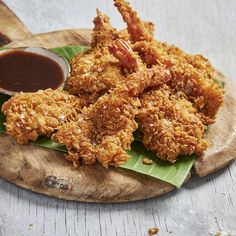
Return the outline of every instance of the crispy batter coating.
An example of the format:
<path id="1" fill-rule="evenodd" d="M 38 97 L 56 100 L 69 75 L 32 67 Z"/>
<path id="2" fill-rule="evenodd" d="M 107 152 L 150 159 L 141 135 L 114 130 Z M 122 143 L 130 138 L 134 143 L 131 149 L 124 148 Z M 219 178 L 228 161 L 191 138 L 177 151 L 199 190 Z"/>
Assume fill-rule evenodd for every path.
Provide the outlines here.
<path id="1" fill-rule="evenodd" d="M 155 65 L 151 68 L 147 68 L 140 58 L 132 49 L 130 43 L 122 39 L 116 39 L 109 47 L 110 52 L 119 60 L 121 68 L 126 69 L 127 79 L 124 84 L 119 82 L 116 86 L 116 88 L 121 86 L 125 86 L 129 88 L 130 92 L 134 90 L 136 95 L 139 94 L 147 88 L 158 86 L 167 83 L 171 77 L 170 72 L 165 66 L 161 65 Z"/>
<path id="2" fill-rule="evenodd" d="M 117 32 L 111 25 L 108 17 L 97 10 L 97 16 L 94 20 L 95 28 L 94 26 L 92 37 L 92 45 L 91 49 L 82 54 L 79 55 L 72 60 L 72 71 L 71 76 L 67 84 L 67 88 L 70 93 L 86 99 L 88 105 L 93 103 L 102 95 L 109 91 L 108 90 L 112 88 L 118 83 L 127 79 L 124 72 L 120 66 L 117 59 L 109 52 L 108 46 L 117 38 L 128 39 L 127 31 Z M 150 35 L 152 35 L 154 27 L 152 23 L 146 22 L 142 24 L 144 24 L 147 28 Z"/>
<path id="3" fill-rule="evenodd" d="M 109 17 L 102 13 L 97 9 L 96 12 L 97 12 L 97 16 L 93 19 L 94 27 L 92 34 L 92 41 L 91 45 L 93 48 L 99 46 L 97 47 L 102 47 L 107 44 L 112 42 L 112 40 L 118 37 L 118 33 L 116 29 L 111 25 Z"/>
<path id="4" fill-rule="evenodd" d="M 143 133 L 143 142 L 147 149 L 154 151 L 158 158 L 172 162 L 176 161 L 179 155 L 189 155 L 195 153 L 198 155 L 208 148 L 207 142 L 203 139 L 205 128 L 201 120 L 197 111 L 190 102 L 185 99 L 185 95 L 180 92 L 175 94 L 166 84 L 159 89 L 156 89 L 143 94 L 140 99 L 141 103 L 141 108 L 138 115 L 138 121 L 140 122 Z"/>
<path id="5" fill-rule="evenodd" d="M 143 59 L 148 65 L 163 64 L 171 71 L 172 78 L 169 82 L 170 87 L 176 91 L 183 91 L 187 95 L 188 99 L 192 102 L 199 112 L 203 113 L 203 114 L 209 118 L 206 120 L 207 124 L 213 123 L 220 106 L 222 105 L 223 101 L 224 90 L 216 81 L 216 77 L 214 69 L 208 60 L 202 56 L 198 55 L 190 55 L 185 53 L 181 50 L 173 46 L 167 44 L 156 41 L 154 42 L 139 42 L 134 46 L 134 50 L 138 50 Z"/>
<path id="6" fill-rule="evenodd" d="M 106 94 L 98 99 L 96 103 L 83 110 L 82 114 L 79 114 L 76 121 L 63 125 L 56 134 L 53 135 L 53 139 L 58 141 L 66 146 L 69 151 L 68 155 L 66 157 L 69 161 L 73 162 L 74 166 L 78 166 L 80 161 L 82 161 L 87 164 L 93 164 L 97 161 L 102 163 L 103 166 L 108 167 L 108 165 L 117 166 L 127 161 L 128 155 L 125 150 L 130 149 L 130 145 L 133 140 L 133 136 L 132 134 L 137 128 L 137 124 L 134 119 L 134 118 L 137 113 L 139 105 L 139 100 L 136 98 L 123 97 L 113 94 Z"/>
<path id="7" fill-rule="evenodd" d="M 52 89 L 48 89 L 43 91 L 42 90 L 35 93 L 21 93 L 16 95 L 2 105 L 2 111 L 6 116 L 6 120 L 5 125 L 7 134 L 11 135 L 16 139 L 18 143 L 23 144 L 27 144 L 31 140 L 35 141 L 39 135 L 45 135 L 49 136 L 59 128 L 63 124 L 70 121 L 74 120 L 78 111 L 80 110 L 83 103 L 80 99 L 74 96 L 59 90 L 53 91 Z"/>
<path id="8" fill-rule="evenodd" d="M 123 73 L 116 58 L 113 57 L 109 52 L 108 47 L 112 42 L 116 38 L 120 36 L 115 29 L 110 25 L 109 18 L 98 11 L 97 12 L 98 16 L 94 20 L 95 27 L 93 31 L 92 48 L 88 50 L 84 53 L 79 55 L 73 59 L 71 64 L 72 68 L 71 76 L 68 81 L 67 86 L 69 93 L 73 94 L 86 99 L 88 104 L 94 103 L 100 96 L 104 94 L 116 84 L 121 81 L 124 81 L 126 78 Z"/>
<path id="9" fill-rule="evenodd" d="M 198 110 L 200 112 L 209 118 L 204 120 L 208 124 L 213 123 L 220 106 L 222 105 L 224 91 L 216 81 L 216 78 L 214 69 L 207 59 L 199 55 L 191 55 L 187 54 L 178 48 L 155 40 L 148 30 L 148 29 L 136 13 L 125 0 L 114 0 L 115 4 L 127 25 L 130 38 L 134 45 L 133 49 L 139 53 L 145 63 L 149 66 L 157 64 L 164 64 L 170 69 L 172 77 L 168 84 L 176 91 L 183 91 Z"/>
<path id="10" fill-rule="evenodd" d="M 109 47 L 109 50 L 112 55 L 119 60 L 120 65 L 127 75 L 132 73 L 138 70 L 145 69 L 146 67 L 143 63 L 138 55 L 132 49 L 130 44 L 126 41 L 122 39 L 116 39 L 113 44 L 112 43 Z"/>
<path id="11" fill-rule="evenodd" d="M 84 108 L 78 116 L 76 121 L 68 123 L 60 127 L 57 133 L 53 135 L 53 139 L 65 145 L 69 151 L 69 152 L 66 158 L 76 166 L 78 166 L 81 160 L 87 164 L 93 164 L 97 161 L 106 167 L 110 166 L 118 166 L 126 162 L 129 157 L 125 150 L 130 149 L 131 142 L 133 141 L 133 133 L 137 128 L 138 126 L 135 120 L 135 116 L 138 112 L 140 105 L 138 97 L 144 90 L 150 87 L 154 87 L 165 83 L 170 77 L 169 71 L 162 67 L 157 66 L 150 69 L 139 68 L 137 72 L 131 74 L 124 83 L 117 84 L 116 88 L 109 93 L 102 96 L 93 104 L 86 108 Z"/>
<path id="12" fill-rule="evenodd" d="M 128 33 L 129 31 L 130 37 L 132 42 L 143 41 L 143 40 L 148 41 L 152 40 L 153 35 L 154 25 L 151 23 L 146 23 L 144 22 L 138 17 L 137 12 L 133 11 L 129 3 L 123 0 L 114 0 L 115 5 L 121 14 L 123 18 L 124 22 L 126 22 L 128 27 L 127 26 Z"/>
<path id="13" fill-rule="evenodd" d="M 67 84 L 67 88 L 70 94 L 76 95 L 87 100 L 87 104 L 91 104 L 95 102 L 99 97 L 107 92 L 111 88 L 120 81 L 126 80 L 124 75 L 122 71 L 118 64 L 117 60 L 108 52 L 108 48 L 103 48 L 98 50 L 92 49 L 77 57 L 72 60 L 72 71 L 71 76 Z"/>
<path id="14" fill-rule="evenodd" d="M 143 144 L 150 150 L 155 151 L 158 157 L 171 162 L 175 162 L 178 156 L 182 154 L 189 155 L 194 153 L 201 154 L 207 147 L 206 141 L 203 139 L 205 127 L 202 122 L 203 116 L 194 108 L 190 102 L 186 100 L 186 95 L 182 92 L 178 92 L 177 94 L 166 85 L 160 87 L 150 86 L 154 88 L 149 92 L 144 92 L 141 96 L 141 108 L 137 117 L 143 131 Z M 166 82 L 170 81 L 170 74 L 168 70 L 160 66 L 155 65 L 148 69 L 146 67 L 132 50 L 127 42 L 118 38 L 110 48 L 110 50 L 113 54 L 120 62 L 122 67 L 126 67 L 131 72 L 135 70 L 152 73 L 157 69 L 156 73 L 162 73 L 169 74 L 169 79 L 166 75 Z M 126 83 L 131 83 L 131 86 L 145 87 L 145 85 L 141 85 L 145 80 L 145 83 L 150 83 L 149 81 L 143 78 L 150 78 L 153 76 L 146 76 L 142 75 L 131 79 Z"/>

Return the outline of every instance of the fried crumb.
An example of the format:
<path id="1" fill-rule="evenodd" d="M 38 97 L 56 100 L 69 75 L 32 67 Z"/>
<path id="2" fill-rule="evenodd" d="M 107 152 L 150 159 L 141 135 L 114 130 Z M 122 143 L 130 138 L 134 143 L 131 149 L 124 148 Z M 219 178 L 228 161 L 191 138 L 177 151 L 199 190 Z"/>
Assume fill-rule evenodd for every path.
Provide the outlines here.
<path id="1" fill-rule="evenodd" d="M 148 236 L 151 236 L 157 234 L 159 232 L 159 228 L 155 227 L 151 228 L 148 230 Z"/>
<path id="2" fill-rule="evenodd" d="M 144 157 L 142 163 L 146 165 L 152 165 L 154 163 L 153 160 L 146 157 Z"/>
<path id="3" fill-rule="evenodd" d="M 228 232 L 224 231 L 220 231 L 216 233 L 215 236 L 232 236 L 232 234 Z"/>

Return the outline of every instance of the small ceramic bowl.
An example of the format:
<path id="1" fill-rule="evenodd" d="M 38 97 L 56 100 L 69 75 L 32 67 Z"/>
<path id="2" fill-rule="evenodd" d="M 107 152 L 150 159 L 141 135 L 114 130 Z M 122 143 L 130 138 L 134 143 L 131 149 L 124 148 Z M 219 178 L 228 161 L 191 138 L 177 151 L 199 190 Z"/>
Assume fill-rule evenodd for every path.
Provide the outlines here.
<path id="1" fill-rule="evenodd" d="M 52 60 L 58 64 L 62 70 L 63 72 L 63 78 L 62 82 L 57 89 L 63 89 L 65 86 L 67 79 L 70 75 L 70 66 L 66 59 L 65 59 L 57 54 L 45 48 L 37 47 L 23 47 L 19 48 L 7 48 L 3 50 L 0 51 L 0 57 L 6 54 L 6 53 L 10 53 L 16 51 L 21 51 L 28 52 L 40 55 L 48 58 Z M 12 91 L 8 90 L 0 87 L 0 93 L 3 93 L 11 96 L 16 94 L 20 92 Z M 1 73 L 0 71 L 0 75 L 1 77 Z M 24 91 L 22 92 L 26 92 L 28 91 Z"/>

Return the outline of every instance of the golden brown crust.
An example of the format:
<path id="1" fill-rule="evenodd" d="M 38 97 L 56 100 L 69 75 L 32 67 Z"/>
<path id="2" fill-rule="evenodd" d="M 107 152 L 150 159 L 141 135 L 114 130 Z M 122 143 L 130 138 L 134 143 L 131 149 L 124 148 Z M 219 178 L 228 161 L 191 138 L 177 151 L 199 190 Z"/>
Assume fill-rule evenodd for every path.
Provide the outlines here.
<path id="1" fill-rule="evenodd" d="M 137 124 L 134 119 L 139 107 L 139 102 L 137 98 L 122 97 L 118 95 L 110 94 L 106 94 L 98 99 L 96 103 L 85 109 L 78 116 L 76 121 L 63 125 L 56 134 L 54 134 L 53 138 L 66 146 L 69 151 L 67 159 L 73 162 L 76 167 L 81 159 L 85 164 L 93 164 L 97 161 L 101 162 L 106 168 L 109 165 L 117 166 L 127 161 L 128 155 L 125 151 L 126 149 L 130 149 L 130 145 L 133 140 L 133 136 L 132 134 L 137 128 Z"/>
<path id="2" fill-rule="evenodd" d="M 44 91 L 39 91 L 35 93 L 21 93 L 16 95 L 2 105 L 2 111 L 6 116 L 6 120 L 5 125 L 7 134 L 12 135 L 16 139 L 18 143 L 24 144 L 28 143 L 28 141 L 37 139 L 39 135 L 45 135 L 49 136 L 59 128 L 63 124 L 70 121 L 75 119 L 77 113 L 83 105 L 82 101 L 76 97 L 59 90 L 55 91 L 48 89 Z"/>
<path id="3" fill-rule="evenodd" d="M 146 93 L 141 96 L 141 108 L 138 115 L 138 119 L 141 125 L 141 128 L 143 132 L 143 142 L 147 149 L 154 151 L 158 158 L 172 162 L 176 161 L 179 155 L 190 155 L 194 153 L 198 155 L 202 153 L 207 147 L 207 142 L 203 139 L 205 128 L 195 108 L 193 108 L 192 104 L 185 99 L 184 95 L 180 92 L 176 94 L 168 86 L 163 85 L 160 89 L 156 89 Z"/>
<path id="4" fill-rule="evenodd" d="M 126 162 L 129 156 L 126 152 L 130 147 L 133 140 L 133 133 L 137 128 L 138 126 L 135 120 L 136 115 L 140 106 L 138 95 L 144 92 L 145 89 L 164 84 L 170 77 L 169 71 L 162 67 L 157 66 L 151 69 L 147 69 L 139 66 L 138 71 L 128 76 L 126 82 L 117 84 L 115 89 L 111 90 L 110 93 L 102 96 L 93 104 L 88 107 L 83 109 L 81 114 L 79 114 L 76 121 L 61 126 L 57 133 L 53 135 L 53 139 L 65 145 L 69 151 L 67 158 L 69 161 L 73 162 L 75 166 L 78 166 L 81 160 L 87 164 L 93 164 L 97 161 L 107 168 L 109 165 L 118 166 Z"/>
<path id="5" fill-rule="evenodd" d="M 118 33 L 116 29 L 110 24 L 110 20 L 109 17 L 104 14 L 97 9 L 97 16 L 93 19 L 94 26 L 92 34 L 92 42 L 91 44 L 92 48 L 98 47 L 102 47 L 113 40 L 113 39 L 118 37 Z"/>
<path id="6" fill-rule="evenodd" d="M 118 10 L 121 14 L 123 18 L 124 22 L 126 22 L 128 27 L 127 28 L 128 31 L 130 35 L 132 43 L 133 42 L 135 42 L 144 40 L 148 41 L 152 39 L 153 34 L 154 26 L 152 23 L 148 23 L 144 22 L 137 16 L 137 12 L 133 11 L 129 3 L 123 0 L 114 0 L 115 4 L 114 4 L 117 8 Z"/>
<path id="7" fill-rule="evenodd" d="M 222 105 L 224 92 L 220 85 L 216 81 L 216 77 L 214 69 L 207 59 L 200 55 L 189 55 L 178 48 L 155 40 L 151 31 L 152 26 L 144 23 L 138 16 L 136 12 L 131 8 L 129 3 L 124 0 L 114 0 L 115 4 L 122 16 L 124 21 L 126 22 L 130 38 L 134 45 L 132 49 L 139 53 L 145 63 L 149 66 L 157 64 L 164 64 L 171 72 L 172 78 L 168 84 L 176 91 L 183 91 L 201 114 L 202 112 L 205 116 L 205 121 L 209 124 L 213 123 L 220 106 Z"/>
<path id="8" fill-rule="evenodd" d="M 108 46 L 100 49 L 92 49 L 87 51 L 83 54 L 78 56 L 73 59 L 71 64 L 72 68 L 72 72 L 67 84 L 67 88 L 70 93 L 78 96 L 82 98 L 88 99 L 88 104 L 94 103 L 100 96 L 104 94 L 116 84 L 121 81 L 126 79 L 119 65 L 117 60 L 108 52 Z"/>
<path id="9" fill-rule="evenodd" d="M 100 96 L 106 93 L 110 89 L 114 87 L 117 83 L 125 80 L 126 78 L 123 73 L 119 65 L 118 60 L 111 55 L 107 47 L 112 43 L 114 39 L 120 36 L 114 28 L 110 25 L 109 18 L 105 15 L 98 11 L 97 12 L 97 16 L 94 20 L 95 27 L 94 28 L 92 38 L 92 48 L 84 53 L 77 56 L 73 59 L 71 64 L 72 70 L 71 75 L 67 83 L 67 89 L 70 93 L 78 96 L 86 100 L 87 100 L 87 104 L 91 104 L 95 102 Z"/>
<path id="10" fill-rule="evenodd" d="M 181 50 L 174 46 L 171 46 L 165 43 L 156 41 L 154 42 L 140 42 L 136 43 L 133 49 L 138 51 L 143 59 L 148 65 L 159 64 L 164 64 L 171 71 L 172 78 L 169 82 L 170 87 L 176 91 L 183 91 L 198 110 L 200 112 L 204 114 L 208 119 L 207 123 L 209 124 L 213 123 L 220 106 L 222 105 L 223 101 L 223 97 L 224 91 L 221 87 L 216 81 L 215 71 L 212 66 L 207 59 L 199 55 L 190 55 L 185 53 Z"/>

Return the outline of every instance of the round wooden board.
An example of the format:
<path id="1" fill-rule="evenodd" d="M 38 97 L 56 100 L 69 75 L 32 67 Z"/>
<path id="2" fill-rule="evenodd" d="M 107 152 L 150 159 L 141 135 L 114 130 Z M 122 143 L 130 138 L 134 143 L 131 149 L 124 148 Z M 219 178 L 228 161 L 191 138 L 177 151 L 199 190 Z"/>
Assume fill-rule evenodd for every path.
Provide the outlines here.
<path id="1" fill-rule="evenodd" d="M 68 200 L 74 200 L 90 202 L 120 202 L 131 201 L 158 196 L 174 189 L 172 185 L 159 180 L 130 171 L 118 168 L 113 168 L 105 169 L 101 165 L 91 166 L 82 166 L 78 169 L 73 169 L 72 165 L 65 160 L 62 153 L 31 145 L 19 145 L 10 137 L 4 134 L 0 134 L 0 177 L 32 191 Z M 211 127 L 207 136 L 212 145 L 206 153 L 195 164 L 195 171 L 198 175 L 202 176 L 212 172 L 226 165 L 235 158 L 236 151 L 233 146 L 236 142 L 236 135 L 234 130 L 236 129 L 236 97 L 234 94 L 236 87 L 228 80 L 220 74 L 218 74 L 219 78 L 227 81 L 225 102 L 218 116 L 216 124 Z M 23 40 L 15 41 L 8 45 L 8 47 L 34 46 L 38 46 L 50 48 L 68 45 L 89 45 L 91 37 L 90 36 L 91 31 L 84 29 L 76 29 L 72 30 L 59 31 L 36 35 Z"/>

